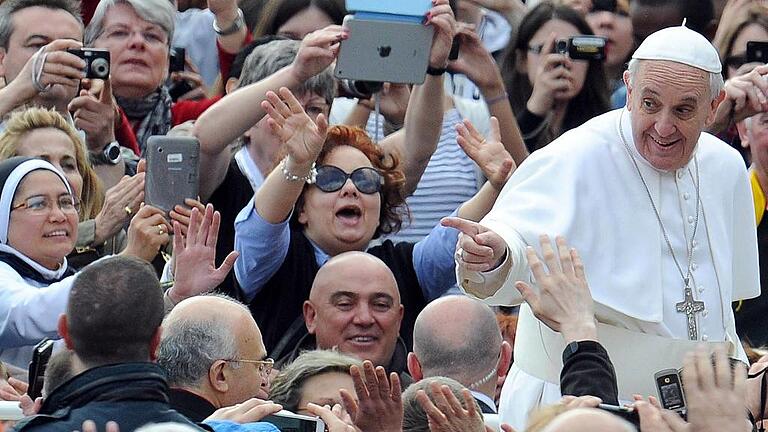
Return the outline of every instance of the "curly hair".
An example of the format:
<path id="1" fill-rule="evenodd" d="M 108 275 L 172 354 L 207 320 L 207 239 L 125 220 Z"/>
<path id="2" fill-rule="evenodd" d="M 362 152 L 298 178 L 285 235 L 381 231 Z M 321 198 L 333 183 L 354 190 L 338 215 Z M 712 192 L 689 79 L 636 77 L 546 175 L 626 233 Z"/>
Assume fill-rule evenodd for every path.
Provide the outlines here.
<path id="1" fill-rule="evenodd" d="M 57 111 L 34 107 L 13 114 L 6 123 L 6 129 L 0 136 L 0 160 L 4 160 L 17 155 L 17 149 L 18 145 L 25 135 L 35 130 L 40 129 L 52 128 L 64 132 L 69 138 L 73 144 L 77 168 L 83 179 L 83 186 L 79 219 L 83 221 L 95 218 L 101 210 L 104 203 L 104 191 L 100 180 L 88 161 L 84 146 L 76 130 Z"/>
<path id="2" fill-rule="evenodd" d="M 390 234 L 399 231 L 404 219 L 410 218 L 405 199 L 404 187 L 405 183 L 405 176 L 399 164 L 399 158 L 397 154 L 385 152 L 382 148 L 373 142 L 363 129 L 356 127 L 337 125 L 329 128 L 326 140 L 317 160 L 319 166 L 332 150 L 341 146 L 351 146 L 361 151 L 384 178 L 384 185 L 380 193 L 382 200 L 379 217 L 379 224 L 372 238 L 377 238 L 382 234 Z M 296 203 L 291 223 L 294 228 L 302 227 L 297 218 L 304 204 L 304 194 L 310 185 L 305 185 L 303 190 Z"/>

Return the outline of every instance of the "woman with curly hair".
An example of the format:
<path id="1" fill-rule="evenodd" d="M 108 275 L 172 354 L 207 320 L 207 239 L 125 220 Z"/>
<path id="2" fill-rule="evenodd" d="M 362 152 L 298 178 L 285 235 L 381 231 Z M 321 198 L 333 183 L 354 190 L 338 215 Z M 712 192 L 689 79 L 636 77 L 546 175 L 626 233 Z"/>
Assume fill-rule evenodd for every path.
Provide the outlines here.
<path id="1" fill-rule="evenodd" d="M 381 259 L 395 275 L 405 313 L 399 333 L 406 342 L 410 341 L 415 318 L 428 301 L 441 295 L 455 283 L 453 254 L 458 235 L 456 230 L 437 225 L 426 238 L 416 243 L 384 241 L 376 245 L 371 242 L 381 234 L 396 232 L 407 214 L 403 190 L 405 179 L 397 155 L 386 153 L 368 137 L 362 129 L 343 126 L 329 127 L 322 113 L 314 123 L 290 91 L 283 87 L 279 96 L 269 91 L 263 104 L 270 117 L 267 123 L 283 144 L 286 155 L 261 186 L 251 205 L 247 206 L 236 218 L 236 249 L 241 254 L 235 269 L 244 296 L 260 328 L 264 329 L 264 342 L 272 356 L 279 356 L 280 347 L 293 346 L 303 330 L 302 309 L 318 269 L 331 257 L 350 251 L 365 251 Z M 495 169 L 504 166 L 501 181 L 483 189 L 453 214 L 477 221 L 488 211 L 512 166 L 511 157 L 506 154 L 509 164 L 501 163 L 497 156 L 491 164 L 496 167 L 486 172 L 489 178 L 499 177 Z M 463 139 L 479 146 L 483 139 L 468 123 L 457 128 Z M 504 149 L 498 138 L 482 144 Z M 487 169 L 489 164 L 478 160 L 479 165 Z"/>

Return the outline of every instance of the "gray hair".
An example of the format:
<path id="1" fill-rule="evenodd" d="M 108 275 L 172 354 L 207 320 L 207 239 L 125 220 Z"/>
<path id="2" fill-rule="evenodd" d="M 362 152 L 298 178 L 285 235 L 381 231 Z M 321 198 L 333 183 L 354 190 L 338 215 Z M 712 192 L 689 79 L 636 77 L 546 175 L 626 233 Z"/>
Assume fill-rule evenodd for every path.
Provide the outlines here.
<path id="1" fill-rule="evenodd" d="M 245 60 L 240 76 L 238 87 L 243 87 L 262 80 L 288 66 L 294 61 L 299 49 L 300 41 L 288 40 L 275 40 L 255 47 Z M 321 95 L 330 106 L 336 95 L 336 84 L 330 67 L 329 67 L 299 85 L 296 90 L 299 94 L 308 93 Z"/>
<path id="2" fill-rule="evenodd" d="M 191 426 L 186 424 L 181 423 L 169 422 L 160 423 L 148 424 L 139 428 L 134 431 L 136 432 L 198 432 L 200 429 Z"/>
<path id="3" fill-rule="evenodd" d="M 709 76 L 709 85 L 710 97 L 712 101 L 716 100 L 724 87 L 724 81 L 721 73 L 708 72 Z M 631 59 L 628 65 L 629 77 L 630 86 L 632 84 L 639 71 L 639 67 L 641 62 L 646 60 Z"/>
<path id="4" fill-rule="evenodd" d="M 304 352 L 291 363 L 282 369 L 271 383 L 270 390 L 270 397 L 273 402 L 281 404 L 286 410 L 296 412 L 303 393 L 303 385 L 309 378 L 326 373 L 335 372 L 348 374 L 352 365 L 362 366 L 362 362 L 358 359 L 332 350 L 314 350 Z"/>
<path id="5" fill-rule="evenodd" d="M 499 359 L 502 336 L 494 313 L 488 306 L 478 300 L 471 300 L 476 304 L 464 319 L 460 319 L 453 325 L 435 321 L 425 322 L 426 318 L 421 313 L 414 324 L 414 335 L 413 350 L 420 363 L 424 377 L 443 376 L 452 378 L 467 386 L 476 383 L 481 386 L 492 376 Z M 453 327 L 461 326 L 461 331 L 436 331 L 435 326 L 448 326 Z M 451 298 L 446 296 L 442 301 Z M 480 379 L 486 381 L 479 383 Z"/>
<path id="6" fill-rule="evenodd" d="M 429 423 L 427 415 L 416 399 L 416 395 L 419 390 L 424 390 L 431 399 L 434 400 L 431 388 L 431 384 L 435 382 L 439 384 L 448 386 L 464 408 L 467 408 L 462 392 L 465 387 L 458 382 L 450 378 L 444 377 L 432 377 L 423 379 L 410 385 L 405 391 L 402 396 L 403 408 L 403 419 L 402 428 L 403 432 L 430 432 Z M 479 404 L 473 399 L 477 412 L 481 412 Z"/>
<path id="7" fill-rule="evenodd" d="M 166 371 L 169 385 L 180 387 L 195 387 L 199 385 L 215 361 L 221 359 L 236 359 L 238 354 L 238 347 L 229 325 L 226 324 L 225 319 L 210 319 L 203 321 L 192 319 L 177 319 L 163 324 L 163 336 L 158 349 L 158 363 Z"/>
<path id="8" fill-rule="evenodd" d="M 8 49 L 8 44 L 11 36 L 15 30 L 13 26 L 12 15 L 16 12 L 31 7 L 42 7 L 54 10 L 60 9 L 72 15 L 81 26 L 83 25 L 79 3 L 72 0 L 8 0 L 0 2 L 0 48 Z"/>
<path id="9" fill-rule="evenodd" d="M 101 0 L 96 8 L 93 16 L 89 24 L 85 30 L 85 45 L 90 46 L 104 32 L 104 21 L 109 8 L 118 4 L 126 4 L 131 6 L 135 11 L 139 17 L 146 21 L 160 26 L 167 35 L 169 46 L 173 38 L 174 28 L 175 9 L 172 3 L 167 0 Z"/>

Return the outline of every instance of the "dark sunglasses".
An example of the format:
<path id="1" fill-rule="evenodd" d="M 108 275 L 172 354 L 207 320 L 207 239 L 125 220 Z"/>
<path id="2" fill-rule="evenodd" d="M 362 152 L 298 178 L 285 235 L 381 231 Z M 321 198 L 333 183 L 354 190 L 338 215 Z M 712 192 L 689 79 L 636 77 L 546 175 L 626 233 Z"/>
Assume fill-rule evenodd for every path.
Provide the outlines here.
<path id="1" fill-rule="evenodd" d="M 725 58 L 725 64 L 734 68 L 734 69 L 738 69 L 742 66 L 747 62 L 746 53 L 744 53 L 737 55 L 732 55 Z"/>
<path id="2" fill-rule="evenodd" d="M 348 179 L 351 179 L 356 188 L 362 193 L 367 194 L 372 194 L 380 192 L 384 184 L 384 178 L 376 169 L 369 167 L 361 167 L 348 174 L 340 168 L 330 165 L 317 166 L 317 172 L 314 184 L 322 191 L 328 193 L 337 191 L 341 189 Z"/>

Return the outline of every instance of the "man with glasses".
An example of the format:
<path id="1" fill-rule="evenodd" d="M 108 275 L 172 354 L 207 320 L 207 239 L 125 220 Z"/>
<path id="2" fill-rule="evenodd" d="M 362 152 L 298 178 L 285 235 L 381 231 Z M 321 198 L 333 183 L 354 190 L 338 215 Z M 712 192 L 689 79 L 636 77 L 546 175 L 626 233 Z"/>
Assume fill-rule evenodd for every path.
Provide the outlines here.
<path id="1" fill-rule="evenodd" d="M 267 357 L 260 330 L 247 307 L 233 299 L 219 295 L 210 295 L 190 298 L 179 303 L 166 317 L 163 323 L 163 336 L 159 346 L 158 363 L 166 370 L 170 387 L 170 405 L 195 422 L 201 422 L 217 409 L 242 403 L 253 397 L 264 400 L 268 399 L 270 373 L 274 362 Z M 272 404 L 274 413 L 279 410 L 279 406 Z"/>

